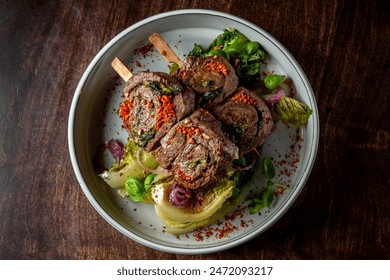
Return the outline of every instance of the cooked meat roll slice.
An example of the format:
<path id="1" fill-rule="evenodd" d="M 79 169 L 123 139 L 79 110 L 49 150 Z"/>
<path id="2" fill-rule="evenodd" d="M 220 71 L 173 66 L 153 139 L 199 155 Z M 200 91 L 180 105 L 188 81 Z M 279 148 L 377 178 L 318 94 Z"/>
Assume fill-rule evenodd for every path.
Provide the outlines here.
<path id="1" fill-rule="evenodd" d="M 124 99 L 119 106 L 118 113 L 122 119 L 124 128 L 128 131 L 130 136 L 138 145 L 148 151 L 152 150 L 159 146 L 159 141 L 177 121 L 179 121 L 194 110 L 194 100 L 195 96 L 192 90 L 185 88 L 174 78 L 165 73 L 155 72 L 140 72 L 129 79 L 124 90 Z"/>
<path id="2" fill-rule="evenodd" d="M 185 58 L 183 67 L 176 70 L 171 74 L 179 79 L 181 82 L 190 87 L 195 91 L 197 105 L 207 109 L 219 104 L 226 98 L 230 96 L 236 89 L 238 85 L 238 78 L 233 67 L 222 57 L 189 57 Z"/>
<path id="3" fill-rule="evenodd" d="M 171 168 L 175 181 L 186 188 L 193 189 L 210 186 L 217 182 L 231 170 L 233 160 L 238 157 L 238 149 L 235 144 L 225 137 L 221 127 L 221 123 L 214 118 L 208 111 L 200 108 L 193 113 L 188 117 L 176 124 L 161 141 L 161 146 L 152 152 L 153 155 L 160 165 L 165 168 Z"/>
<path id="4" fill-rule="evenodd" d="M 224 131 L 226 131 L 229 137 L 238 146 L 241 155 L 253 150 L 260 146 L 265 140 L 270 133 L 273 126 L 273 121 L 271 113 L 267 106 L 257 94 L 245 88 L 240 87 L 231 98 L 230 98 L 222 105 L 216 108 L 213 112 L 214 116 L 222 123 Z"/>

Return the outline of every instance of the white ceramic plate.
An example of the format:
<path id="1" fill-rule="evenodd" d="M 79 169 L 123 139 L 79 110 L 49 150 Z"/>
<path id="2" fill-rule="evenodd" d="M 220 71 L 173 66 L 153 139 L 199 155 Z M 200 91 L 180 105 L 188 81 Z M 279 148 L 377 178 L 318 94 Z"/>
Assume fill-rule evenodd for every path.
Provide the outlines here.
<path id="1" fill-rule="evenodd" d="M 162 251 L 185 254 L 209 253 L 224 250 L 243 243 L 262 233 L 278 220 L 292 204 L 303 188 L 313 166 L 317 150 L 319 135 L 318 111 L 311 87 L 303 71 L 288 51 L 269 34 L 257 26 L 240 18 L 228 14 L 207 10 L 180 10 L 153 16 L 141 21 L 123 31 L 110 41 L 96 56 L 86 70 L 79 83 L 75 92 L 70 111 L 68 131 L 69 150 L 74 170 L 81 187 L 90 202 L 103 218 L 121 233 L 142 244 Z M 195 232 L 178 236 L 174 236 L 164 232 L 160 220 L 155 214 L 153 205 L 138 204 L 122 198 L 99 178 L 94 165 L 94 158 L 102 143 L 112 138 L 119 138 L 125 143 L 128 134 L 121 128 L 121 121 L 115 112 L 118 107 L 124 85 L 110 65 L 112 60 L 117 56 L 129 66 L 134 73 L 143 70 L 168 72 L 167 62 L 155 51 L 148 51 L 145 56 L 139 49 L 148 44 L 148 36 L 155 32 L 159 32 L 181 57 L 188 53 L 196 43 L 206 46 L 227 27 L 234 27 L 243 33 L 252 40 L 260 42 L 270 56 L 267 68 L 292 78 L 297 92 L 297 98 L 310 106 L 314 112 L 307 125 L 301 130 L 278 123 L 277 128 L 264 144 L 263 155 L 272 157 L 277 170 L 277 181 L 284 184 L 289 184 L 290 188 L 275 200 L 270 209 L 264 210 L 257 214 L 251 215 L 242 207 L 234 214 L 234 218 Z M 253 194 L 261 193 L 266 183 L 261 178 L 261 174 L 257 174 L 252 189 Z"/>

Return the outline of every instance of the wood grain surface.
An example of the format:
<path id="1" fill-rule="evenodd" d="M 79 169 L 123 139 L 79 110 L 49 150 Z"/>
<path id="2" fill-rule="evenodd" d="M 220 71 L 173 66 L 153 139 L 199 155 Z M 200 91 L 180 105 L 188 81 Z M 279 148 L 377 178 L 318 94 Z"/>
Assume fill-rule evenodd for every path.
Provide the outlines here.
<path id="1" fill-rule="evenodd" d="M 52 1 L 0 0 L 0 259 L 335 259 L 390 259 L 390 58 L 390 12 L 388 1 L 297 0 L 237 1 L 232 0 L 210 1 L 141 1 L 137 0 L 123 1 Z M 230 13 L 250 21 L 268 31 L 288 49 L 303 68 L 313 88 L 318 105 L 320 118 L 320 142 L 316 163 L 304 190 L 289 211 L 272 227 L 263 234 L 245 244 L 223 252 L 204 255 L 178 255 L 160 252 L 143 246 L 127 238 L 104 221 L 89 203 L 78 184 L 71 165 L 68 149 L 67 136 L 68 115 L 73 94 L 80 77 L 97 52 L 112 38 L 127 27 L 145 18 L 159 13 L 184 8 L 206 8 Z"/>

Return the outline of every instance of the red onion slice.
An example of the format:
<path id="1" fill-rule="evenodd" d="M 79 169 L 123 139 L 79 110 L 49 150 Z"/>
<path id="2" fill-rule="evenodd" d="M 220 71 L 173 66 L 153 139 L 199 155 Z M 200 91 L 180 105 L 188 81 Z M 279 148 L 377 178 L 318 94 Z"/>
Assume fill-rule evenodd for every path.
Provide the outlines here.
<path id="1" fill-rule="evenodd" d="M 177 183 L 178 182 L 174 181 L 170 194 L 169 201 L 173 206 L 183 207 L 189 205 L 191 201 L 191 191 Z"/>
<path id="2" fill-rule="evenodd" d="M 124 146 L 119 140 L 112 138 L 106 143 L 106 147 L 115 159 L 116 163 L 119 163 L 122 158 L 123 158 L 125 151 Z"/>

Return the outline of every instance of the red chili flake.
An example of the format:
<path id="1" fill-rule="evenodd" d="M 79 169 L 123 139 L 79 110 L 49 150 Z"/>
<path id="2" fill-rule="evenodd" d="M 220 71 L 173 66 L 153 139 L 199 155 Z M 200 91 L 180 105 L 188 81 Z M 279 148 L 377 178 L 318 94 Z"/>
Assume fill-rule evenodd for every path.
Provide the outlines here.
<path id="1" fill-rule="evenodd" d="M 223 227 L 223 228 L 219 230 L 217 237 L 220 239 L 227 236 L 230 233 L 238 229 L 238 227 L 233 225 L 231 222 L 226 222 Z"/>
<path id="2" fill-rule="evenodd" d="M 205 234 L 207 238 L 208 238 L 214 235 L 213 230 L 214 229 L 210 227 L 206 228 L 208 229 Z"/>
<path id="3" fill-rule="evenodd" d="M 171 95 L 163 95 L 158 97 L 162 105 L 160 107 L 158 111 L 158 113 L 156 121 L 156 130 L 160 129 L 163 123 L 170 122 L 175 118 L 175 106 L 173 100 L 173 96 Z"/>
<path id="4" fill-rule="evenodd" d="M 297 168 L 296 164 L 299 163 L 300 160 L 298 156 L 294 157 L 291 163 L 291 166 L 295 168 Z"/>
<path id="5" fill-rule="evenodd" d="M 201 128 L 190 126 L 191 127 L 182 126 L 178 126 L 176 129 L 176 131 L 181 132 L 181 133 L 186 135 L 187 137 L 187 139 L 192 138 L 192 136 L 196 134 L 196 135 L 200 135 L 202 132 Z"/>
<path id="6" fill-rule="evenodd" d="M 184 180 L 188 181 L 192 181 L 196 179 L 195 178 L 188 176 L 180 169 L 180 166 L 178 169 L 178 176 Z"/>
<path id="7" fill-rule="evenodd" d="M 198 230 L 193 232 L 193 235 L 196 241 L 203 241 L 204 237 L 203 238 L 202 229 L 204 228 L 199 228 Z"/>
<path id="8" fill-rule="evenodd" d="M 253 220 L 244 220 L 244 211 L 247 208 L 242 208 L 230 214 L 225 216 L 225 222 L 218 222 L 216 227 L 211 226 L 207 227 L 203 227 L 193 232 L 193 236 L 196 241 L 203 241 L 204 239 L 208 239 L 212 237 L 219 239 L 225 238 L 231 233 L 239 229 L 239 227 L 246 228 L 251 224 L 255 224 Z M 240 218 L 240 226 L 235 225 L 234 221 L 238 218 Z"/>
<path id="9" fill-rule="evenodd" d="M 238 92 L 236 95 L 231 98 L 232 101 L 236 101 L 234 100 L 240 101 L 247 104 L 248 105 L 253 106 L 257 106 L 257 102 L 254 98 L 247 94 L 243 91 Z"/>
<path id="10" fill-rule="evenodd" d="M 245 228 L 249 226 L 247 222 L 243 220 L 241 220 L 240 223 L 241 227 L 244 227 Z"/>
<path id="11" fill-rule="evenodd" d="M 124 123 L 129 119 L 130 112 L 132 107 L 132 100 L 126 99 L 128 100 L 125 100 L 121 103 L 119 108 L 118 111 L 119 116 L 120 116 Z"/>
<path id="12" fill-rule="evenodd" d="M 147 44 L 141 47 L 136 49 L 134 52 L 136 54 L 141 53 L 143 55 L 144 59 L 148 53 L 154 48 L 154 45 L 150 43 Z"/>
<path id="13" fill-rule="evenodd" d="M 209 71 L 216 71 L 220 72 L 226 76 L 227 76 L 228 72 L 227 74 L 228 71 L 225 64 L 219 62 L 209 61 L 203 67 L 204 70 Z"/>
<path id="14" fill-rule="evenodd" d="M 142 67 L 142 65 L 137 59 L 136 64 L 137 67 Z"/>

